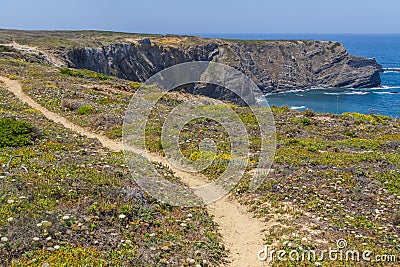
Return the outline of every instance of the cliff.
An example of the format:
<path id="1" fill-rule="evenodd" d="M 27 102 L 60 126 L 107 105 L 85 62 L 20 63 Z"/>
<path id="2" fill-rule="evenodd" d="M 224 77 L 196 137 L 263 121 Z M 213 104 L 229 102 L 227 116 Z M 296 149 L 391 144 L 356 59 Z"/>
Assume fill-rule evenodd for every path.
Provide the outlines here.
<path id="1" fill-rule="evenodd" d="M 227 64 L 241 71 L 253 79 L 263 92 L 277 92 L 296 89 L 350 87 L 357 88 L 369 88 L 379 86 L 381 82 L 380 77 L 381 66 L 373 59 L 368 59 L 349 55 L 342 44 L 334 42 L 302 41 L 265 41 L 249 42 L 218 40 L 208 40 L 199 44 L 186 44 L 172 45 L 163 43 L 158 40 L 144 39 L 134 43 L 125 43 L 93 48 L 76 48 L 67 52 L 65 58 L 70 67 L 88 69 L 130 80 L 143 82 L 156 72 L 179 63 L 202 60 L 211 61 Z"/>
<path id="2" fill-rule="evenodd" d="M 367 88 L 376 87 L 381 84 L 380 75 L 382 68 L 375 60 L 349 55 L 341 43 L 335 42 L 306 40 L 302 41 L 251 41 L 212 39 L 204 39 L 196 37 L 180 36 L 148 36 L 111 33 L 83 32 L 65 32 L 63 40 L 60 32 L 48 32 L 53 41 L 49 44 L 39 38 L 40 44 L 31 34 L 29 39 L 25 34 L 24 43 L 32 45 L 39 44 L 42 55 L 49 55 L 44 63 L 53 62 L 63 62 L 57 65 L 63 65 L 74 68 L 82 68 L 138 82 L 142 82 L 154 74 L 163 69 L 179 63 L 202 60 L 223 63 L 231 66 L 241 71 L 250 77 L 260 88 L 265 93 L 286 91 L 296 89 L 329 88 L 345 87 L 350 88 Z M 0 40 L 21 40 L 22 37 L 10 38 L 11 32 L 0 31 Z M 210 94 L 215 97 L 219 96 Z"/>

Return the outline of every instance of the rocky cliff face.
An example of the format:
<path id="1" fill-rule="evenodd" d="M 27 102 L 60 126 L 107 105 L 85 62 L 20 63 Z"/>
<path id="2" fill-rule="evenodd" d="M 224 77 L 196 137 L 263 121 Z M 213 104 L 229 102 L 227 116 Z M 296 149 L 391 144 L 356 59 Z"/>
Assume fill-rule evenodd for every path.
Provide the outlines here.
<path id="1" fill-rule="evenodd" d="M 173 44 L 146 38 L 136 42 L 115 44 L 99 47 L 87 47 L 75 48 L 66 52 L 64 57 L 69 66 L 75 68 L 84 68 L 134 81 L 142 82 L 162 69 L 184 62 L 204 60 L 227 64 L 241 71 L 250 77 L 260 88 L 265 93 L 300 89 L 349 87 L 358 88 L 369 88 L 379 86 L 381 82 L 379 73 L 383 68 L 373 59 L 368 59 L 349 55 L 341 43 L 333 42 L 303 41 L 246 41 L 210 40 L 203 39 L 197 44 Z"/>
<path id="2" fill-rule="evenodd" d="M 192 61 L 208 61 L 213 59 L 218 51 L 218 46 L 212 43 L 201 47 L 197 46 L 184 48 L 186 49 L 156 45 L 151 43 L 148 38 L 137 43 L 126 43 L 94 48 L 78 48 L 67 52 L 66 57 L 69 67 L 78 68 L 83 68 L 129 80 L 140 82 L 144 81 L 159 71 L 171 66 L 181 63 Z"/>
<path id="3" fill-rule="evenodd" d="M 305 41 L 240 41 L 179 36 L 147 36 L 131 34 L 91 32 L 33 32 L 0 30 L 0 58 L 19 58 L 32 62 L 38 62 L 60 66 L 67 66 L 75 68 L 83 68 L 134 81 L 143 82 L 151 76 L 161 70 L 179 63 L 194 61 L 213 61 L 226 64 L 240 70 L 251 78 L 264 93 L 279 92 L 296 89 L 351 87 L 356 88 L 369 88 L 379 86 L 381 82 L 379 73 L 383 68 L 373 59 L 368 59 L 349 55 L 343 45 L 337 42 Z M 206 91 L 214 97 L 221 97 L 222 91 L 208 87 Z"/>
<path id="4" fill-rule="evenodd" d="M 234 43 L 226 48 L 234 52 L 223 53 L 221 57 L 223 61 L 241 70 L 255 81 L 258 86 L 265 92 L 276 92 L 295 89 L 328 88 L 346 87 L 363 88 L 367 88 L 379 86 L 381 82 L 379 73 L 382 67 L 373 59 L 367 59 L 349 55 L 341 43 L 331 42 L 297 41 L 278 41 L 276 42 L 266 42 L 255 44 L 250 44 Z"/>

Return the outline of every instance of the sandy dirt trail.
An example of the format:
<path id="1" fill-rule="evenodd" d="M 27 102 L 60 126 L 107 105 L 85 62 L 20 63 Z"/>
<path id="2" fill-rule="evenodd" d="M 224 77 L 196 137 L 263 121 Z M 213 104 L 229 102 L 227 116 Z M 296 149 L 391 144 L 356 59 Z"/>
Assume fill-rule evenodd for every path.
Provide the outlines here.
<path id="1" fill-rule="evenodd" d="M 263 248 L 263 240 L 264 236 L 263 232 L 267 227 L 267 225 L 254 217 L 252 213 L 246 211 L 246 208 L 227 196 L 214 203 L 207 206 L 209 213 L 214 216 L 214 221 L 218 223 L 225 247 L 228 251 L 228 262 L 223 266 L 236 267 L 258 267 L 267 266 L 267 264 L 258 260 L 257 255 L 258 251 Z M 112 140 L 103 135 L 95 133 L 80 126 L 76 125 L 60 115 L 50 111 L 38 103 L 29 96 L 24 93 L 19 82 L 4 77 L 0 77 L 0 81 L 4 83 L 7 89 L 14 94 L 17 98 L 43 113 L 46 118 L 60 124 L 69 129 L 89 138 L 98 139 L 103 146 L 113 151 L 123 151 L 123 146 L 122 142 Z M 158 155 L 149 154 L 145 151 L 134 151 L 139 154 L 146 155 L 151 161 L 158 162 L 169 167 L 183 182 L 192 187 L 202 185 L 206 183 L 206 178 L 200 174 L 189 173 L 178 169 L 169 163 L 167 159 Z"/>

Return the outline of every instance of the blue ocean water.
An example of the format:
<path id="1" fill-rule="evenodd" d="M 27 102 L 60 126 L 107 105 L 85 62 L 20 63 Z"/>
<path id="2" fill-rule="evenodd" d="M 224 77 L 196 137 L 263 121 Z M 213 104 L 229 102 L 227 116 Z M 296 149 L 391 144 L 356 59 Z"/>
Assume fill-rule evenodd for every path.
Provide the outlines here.
<path id="1" fill-rule="evenodd" d="M 367 114 L 381 114 L 396 117 L 400 117 L 400 72 L 386 72 L 381 74 L 382 84 L 383 88 L 361 89 L 320 89 L 316 90 L 291 92 L 267 95 L 266 97 L 270 105 L 280 106 L 287 105 L 294 109 L 304 110 L 307 109 L 312 109 L 317 112 L 341 113 L 346 112 L 357 112 Z M 295 39 L 300 40 L 326 40 L 342 42 L 350 54 L 371 58 L 375 58 L 385 68 L 400 68 L 400 34 L 199 34 L 199 36 L 213 38 L 269 40 Z"/>

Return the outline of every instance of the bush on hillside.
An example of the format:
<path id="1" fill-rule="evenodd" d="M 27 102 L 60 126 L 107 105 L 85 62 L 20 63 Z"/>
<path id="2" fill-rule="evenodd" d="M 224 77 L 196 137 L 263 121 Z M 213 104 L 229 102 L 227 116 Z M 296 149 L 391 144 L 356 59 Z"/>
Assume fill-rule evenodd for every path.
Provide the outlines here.
<path id="1" fill-rule="evenodd" d="M 35 135 L 34 128 L 30 123 L 18 120 L 14 118 L 0 118 L 0 148 L 7 147 L 19 147 L 29 145 L 32 141 Z"/>

